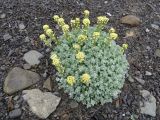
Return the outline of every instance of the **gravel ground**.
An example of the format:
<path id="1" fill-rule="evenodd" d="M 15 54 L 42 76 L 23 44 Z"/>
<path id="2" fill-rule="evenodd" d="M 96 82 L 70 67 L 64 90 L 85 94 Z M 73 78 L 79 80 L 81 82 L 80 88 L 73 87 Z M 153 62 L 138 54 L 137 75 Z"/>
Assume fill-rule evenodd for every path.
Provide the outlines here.
<path id="1" fill-rule="evenodd" d="M 137 76 L 144 80 L 144 84 L 135 80 L 131 83 L 127 78 L 121 94 L 118 99 L 114 100 L 113 103 L 109 103 L 102 106 L 96 106 L 88 109 L 80 103 L 77 108 L 69 109 L 68 105 L 71 101 L 63 91 L 57 89 L 56 83 L 54 83 L 54 89 L 53 91 L 58 93 L 62 100 L 56 111 L 49 116 L 46 120 L 54 120 L 58 119 L 63 120 L 135 120 L 159 120 L 160 118 L 160 54 L 159 57 L 155 55 L 155 51 L 160 47 L 160 1 L 158 0 L 137 0 L 91 0 L 0 0 L 0 120 L 9 120 L 9 112 L 12 108 L 10 102 L 11 96 L 4 94 L 3 89 L 3 82 L 10 69 L 17 66 L 23 68 L 25 62 L 23 59 L 23 55 L 30 50 L 34 49 L 45 55 L 42 59 L 40 65 L 33 67 L 32 70 L 43 76 L 41 81 L 32 88 L 39 88 L 44 91 L 43 87 L 43 81 L 49 76 L 53 76 L 55 73 L 55 69 L 51 64 L 49 58 L 48 49 L 38 39 L 39 34 L 42 33 L 42 25 L 47 23 L 56 30 L 56 26 L 51 19 L 54 14 L 62 15 L 67 21 L 78 16 L 82 17 L 82 13 L 85 8 L 91 11 L 92 24 L 96 22 L 96 16 L 101 15 L 105 15 L 110 18 L 109 27 L 112 26 L 116 28 L 119 35 L 119 39 L 118 44 L 121 44 L 125 42 L 129 44 L 129 48 L 127 52 L 127 58 L 130 64 L 129 76 L 133 78 Z M 140 114 L 140 107 L 139 103 L 142 98 L 139 91 L 143 89 L 150 91 L 157 100 L 157 113 L 156 117 Z M 120 18 L 126 15 L 136 15 L 141 19 L 142 23 L 136 27 L 132 27 L 120 23 Z M 27 120 L 36 120 L 40 119 L 30 112 L 28 106 L 20 99 L 22 111 L 22 115 L 18 119 Z M 134 35 L 131 37 L 126 37 L 126 31 L 134 31 Z M 21 96 L 21 91 L 11 97 L 20 96 Z M 150 71 L 152 75 L 146 75 L 146 71 Z M 47 76 L 43 75 L 47 69 Z M 17 102 L 17 99 L 13 100 L 13 104 Z M 60 30 L 56 32 L 60 35 Z"/>

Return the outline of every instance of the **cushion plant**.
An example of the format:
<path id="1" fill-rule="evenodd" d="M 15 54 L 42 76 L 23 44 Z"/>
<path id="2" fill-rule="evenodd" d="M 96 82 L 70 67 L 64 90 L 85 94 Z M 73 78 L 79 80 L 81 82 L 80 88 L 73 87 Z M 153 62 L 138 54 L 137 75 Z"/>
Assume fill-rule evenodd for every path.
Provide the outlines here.
<path id="1" fill-rule="evenodd" d="M 97 25 L 93 26 L 90 26 L 89 11 L 85 9 L 84 13 L 84 17 L 82 21 L 82 26 L 79 18 L 70 21 L 70 26 L 66 24 L 63 18 L 62 18 L 57 15 L 53 15 L 53 20 L 59 25 L 63 32 L 63 35 L 56 37 L 52 29 L 47 25 L 43 25 L 44 33 L 40 35 L 40 39 L 48 46 L 52 48 L 53 50 L 51 54 L 52 63 L 56 68 L 58 70 L 56 79 L 60 88 L 63 88 L 65 92 L 69 94 L 70 97 L 84 104 L 88 107 L 94 106 L 96 104 L 103 104 L 107 102 L 112 102 L 112 99 L 116 98 L 121 91 L 125 80 L 125 76 L 127 73 L 129 66 L 128 62 L 124 53 L 128 46 L 127 44 L 123 44 L 122 47 L 116 44 L 115 41 L 118 36 L 114 28 L 111 28 L 106 32 L 102 30 L 109 20 L 106 16 L 101 16 L 97 17 Z M 56 42 L 56 46 L 52 46 L 52 42 Z"/>

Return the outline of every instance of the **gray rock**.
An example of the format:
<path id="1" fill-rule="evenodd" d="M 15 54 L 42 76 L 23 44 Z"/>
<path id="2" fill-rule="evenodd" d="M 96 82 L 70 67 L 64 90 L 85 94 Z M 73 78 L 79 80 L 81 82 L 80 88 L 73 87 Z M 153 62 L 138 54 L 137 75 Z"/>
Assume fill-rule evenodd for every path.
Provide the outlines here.
<path id="1" fill-rule="evenodd" d="M 156 115 L 156 100 L 154 96 L 148 91 L 147 90 L 143 90 L 141 91 L 140 91 L 144 99 L 141 101 L 140 100 L 140 105 L 141 113 L 144 114 L 149 115 L 155 117 Z"/>
<path id="2" fill-rule="evenodd" d="M 32 66 L 34 65 L 38 65 L 40 62 L 40 60 L 39 59 L 43 57 L 43 55 L 37 51 L 36 50 L 32 50 L 30 51 L 26 53 L 25 53 L 23 58 L 26 62 Z"/>
<path id="3" fill-rule="evenodd" d="M 23 91 L 24 95 L 23 94 L 23 99 L 26 100 L 29 105 L 31 111 L 39 117 L 43 119 L 46 119 L 52 112 L 56 110 L 56 108 L 58 105 L 61 99 L 61 98 L 58 97 L 49 92 L 44 92 L 44 93 L 42 92 L 38 89 L 34 89 L 30 90 L 25 90 Z"/>
<path id="4" fill-rule="evenodd" d="M 4 41 L 6 41 L 12 38 L 12 36 L 8 33 L 7 33 L 4 35 L 3 36 Z"/>
<path id="5" fill-rule="evenodd" d="M 15 109 L 10 112 L 9 113 L 9 117 L 12 118 L 16 118 L 21 116 L 22 112 L 22 110 L 20 109 Z"/>
<path id="6" fill-rule="evenodd" d="M 135 78 L 137 81 L 138 82 L 143 85 L 145 84 L 145 81 L 143 79 L 136 77 Z"/>
<path id="7" fill-rule="evenodd" d="M 25 38 L 25 42 L 29 42 L 30 40 L 28 36 L 26 37 Z"/>
<path id="8" fill-rule="evenodd" d="M 52 91 L 52 82 L 51 78 L 49 78 L 44 82 L 43 87 L 51 91 Z"/>
<path id="9" fill-rule="evenodd" d="M 79 107 L 78 106 L 78 103 L 75 101 L 71 101 L 69 105 L 72 109 L 75 108 Z"/>
<path id="10" fill-rule="evenodd" d="M 25 29 L 25 25 L 22 23 L 19 24 L 19 29 L 21 30 Z"/>
<path id="11" fill-rule="evenodd" d="M 129 82 L 133 83 L 134 81 L 134 79 L 130 76 L 129 75 L 128 80 Z"/>
<path id="12" fill-rule="evenodd" d="M 23 67 L 25 70 L 29 70 L 31 67 L 31 65 L 29 64 L 24 64 Z"/>
<path id="13" fill-rule="evenodd" d="M 1 19 L 4 19 L 6 16 L 5 12 L 4 14 L 3 12 L 0 16 Z"/>
<path id="14" fill-rule="evenodd" d="M 20 90 L 22 90 L 34 84 L 40 80 L 40 76 L 36 73 L 31 71 L 26 70 L 16 67 L 12 69 L 8 74 L 4 82 L 4 88 L 3 88 L 5 93 L 10 94 L 12 94 Z"/>
<path id="15" fill-rule="evenodd" d="M 160 57 L 160 49 L 157 49 L 155 52 L 155 56 Z"/>
<path id="16" fill-rule="evenodd" d="M 146 76 L 151 76 L 153 74 L 151 72 L 147 71 L 145 73 Z"/>
<path id="17" fill-rule="evenodd" d="M 151 24 L 151 27 L 157 30 L 159 30 L 159 26 L 155 24 Z"/>

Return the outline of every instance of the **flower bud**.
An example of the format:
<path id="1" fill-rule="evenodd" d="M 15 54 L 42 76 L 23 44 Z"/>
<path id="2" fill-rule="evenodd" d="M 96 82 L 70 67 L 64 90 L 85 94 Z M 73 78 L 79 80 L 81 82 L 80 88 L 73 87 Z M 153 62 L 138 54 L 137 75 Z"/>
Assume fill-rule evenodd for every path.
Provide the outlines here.
<path id="1" fill-rule="evenodd" d="M 49 25 L 43 25 L 43 29 L 45 32 L 48 28 L 49 30 Z"/>
<path id="2" fill-rule="evenodd" d="M 39 37 L 41 41 L 42 39 L 42 41 L 46 40 L 46 35 L 45 34 L 41 34 Z"/>

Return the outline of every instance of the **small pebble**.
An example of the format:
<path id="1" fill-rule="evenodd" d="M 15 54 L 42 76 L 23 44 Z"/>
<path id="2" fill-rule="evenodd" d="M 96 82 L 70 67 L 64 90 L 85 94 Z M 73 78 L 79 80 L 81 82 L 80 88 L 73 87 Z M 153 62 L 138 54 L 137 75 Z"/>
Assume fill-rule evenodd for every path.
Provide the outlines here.
<path id="1" fill-rule="evenodd" d="M 147 72 L 146 70 L 145 75 L 150 76 L 152 75 L 152 73 L 148 71 Z"/>
<path id="2" fill-rule="evenodd" d="M 107 15 L 111 17 L 112 16 L 111 13 L 107 13 Z"/>
<path id="3" fill-rule="evenodd" d="M 30 41 L 28 36 L 26 37 L 25 38 L 25 42 L 29 42 Z"/>
<path id="4" fill-rule="evenodd" d="M 4 14 L 3 12 L 0 16 L 1 19 L 5 18 L 6 16 L 5 12 Z"/>
<path id="5" fill-rule="evenodd" d="M 104 1 L 104 4 L 107 4 L 108 2 L 109 1 Z"/>
<path id="6" fill-rule="evenodd" d="M 19 29 L 21 30 L 25 29 L 25 25 L 22 23 L 19 24 Z"/>
<path id="7" fill-rule="evenodd" d="M 8 33 L 7 33 L 4 35 L 3 36 L 4 41 L 6 41 L 12 38 L 12 36 Z"/>
<path id="8" fill-rule="evenodd" d="M 21 116 L 22 112 L 22 110 L 20 109 L 15 109 L 10 112 L 9 113 L 9 117 L 12 118 L 16 118 Z"/>
<path id="9" fill-rule="evenodd" d="M 145 84 L 145 81 L 143 79 L 136 77 L 135 76 L 136 81 L 143 85 Z"/>
<path id="10" fill-rule="evenodd" d="M 16 96 L 12 99 L 15 101 L 17 101 L 19 97 L 20 96 Z"/>
<path id="11" fill-rule="evenodd" d="M 157 30 L 159 29 L 159 26 L 155 24 L 151 24 L 151 27 Z"/>
<path id="12" fill-rule="evenodd" d="M 150 31 L 147 27 L 146 30 L 147 33 L 150 32 Z"/>
<path id="13" fill-rule="evenodd" d="M 130 75 L 128 78 L 128 82 L 129 80 L 132 84 L 134 81 L 134 80 Z"/>
<path id="14" fill-rule="evenodd" d="M 25 70 L 29 70 L 31 67 L 31 65 L 29 64 L 24 64 L 23 67 Z"/>
<path id="15" fill-rule="evenodd" d="M 70 104 L 69 104 L 72 109 L 75 108 L 79 107 L 78 106 L 78 103 L 75 101 L 71 101 Z"/>

